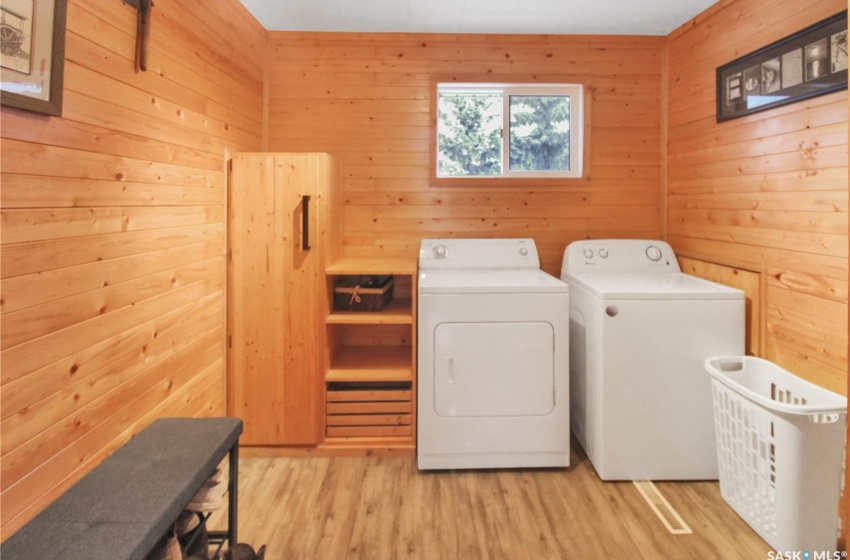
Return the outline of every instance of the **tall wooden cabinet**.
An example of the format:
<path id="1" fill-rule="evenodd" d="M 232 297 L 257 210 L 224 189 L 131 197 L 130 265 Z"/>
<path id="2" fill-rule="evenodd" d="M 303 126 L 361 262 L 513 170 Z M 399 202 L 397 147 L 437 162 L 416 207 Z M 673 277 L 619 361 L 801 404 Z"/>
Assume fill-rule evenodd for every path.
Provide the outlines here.
<path id="1" fill-rule="evenodd" d="M 328 154 L 239 153 L 232 160 L 229 188 L 228 331 L 228 413 L 245 420 L 241 444 L 258 447 L 320 447 L 330 454 L 366 453 L 412 454 L 415 446 L 415 389 L 416 259 L 341 258 L 342 193 L 338 165 Z M 393 275 L 395 283 L 394 300 L 379 312 L 334 311 L 332 303 L 334 287 L 344 276 Z"/>
<path id="2" fill-rule="evenodd" d="M 327 368 L 326 337 L 324 319 L 328 306 L 324 277 L 326 263 L 338 260 L 339 228 L 329 216 L 339 189 L 333 185 L 338 179 L 338 168 L 332 157 L 326 154 L 295 154 L 239 153 L 232 160 L 229 194 L 228 343 L 228 412 L 243 419 L 246 427 L 241 442 L 247 445 L 317 445 L 323 438 L 324 373 Z"/>

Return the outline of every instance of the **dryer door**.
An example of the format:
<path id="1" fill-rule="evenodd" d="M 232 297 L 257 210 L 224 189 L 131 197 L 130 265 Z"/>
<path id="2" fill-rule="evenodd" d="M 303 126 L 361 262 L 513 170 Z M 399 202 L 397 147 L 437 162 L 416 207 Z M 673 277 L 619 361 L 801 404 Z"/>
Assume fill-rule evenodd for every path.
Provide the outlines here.
<path id="1" fill-rule="evenodd" d="M 440 323 L 435 330 L 435 347 L 434 406 L 437 414 L 444 417 L 529 416 L 548 415 L 554 408 L 554 332 L 551 324 L 544 322 L 496 322 L 492 323 Z"/>

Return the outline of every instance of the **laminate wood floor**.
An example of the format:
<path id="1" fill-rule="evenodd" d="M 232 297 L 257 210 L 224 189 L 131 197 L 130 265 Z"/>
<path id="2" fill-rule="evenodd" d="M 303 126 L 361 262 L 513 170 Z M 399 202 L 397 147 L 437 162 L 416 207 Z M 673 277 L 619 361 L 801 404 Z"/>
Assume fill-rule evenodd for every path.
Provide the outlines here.
<path id="1" fill-rule="evenodd" d="M 670 535 L 631 483 L 602 483 L 589 462 L 580 452 L 573 455 L 573 466 L 566 470 L 447 471 L 419 473 L 412 458 L 248 458 L 240 460 L 239 541 L 268 546 L 267 560 L 418 559 L 428 560 L 669 559 L 765 560 L 769 547 L 722 500 L 717 483 L 658 483 L 660 490 L 695 533 L 691 535 Z M 224 528 L 224 511 L 217 512 L 211 521 L 213 527 Z"/>

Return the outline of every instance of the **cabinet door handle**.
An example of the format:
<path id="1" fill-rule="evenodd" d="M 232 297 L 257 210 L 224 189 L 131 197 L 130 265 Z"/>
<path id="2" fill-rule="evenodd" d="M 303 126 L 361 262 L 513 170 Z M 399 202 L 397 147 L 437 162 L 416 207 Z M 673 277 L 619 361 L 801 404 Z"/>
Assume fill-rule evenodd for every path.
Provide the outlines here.
<path id="1" fill-rule="evenodd" d="M 447 366 L 447 384 L 455 384 L 454 356 L 446 356 L 445 358 Z"/>
<path id="2" fill-rule="evenodd" d="M 306 251 L 311 249 L 309 237 L 309 203 L 311 199 L 311 195 L 302 195 L 302 250 Z"/>

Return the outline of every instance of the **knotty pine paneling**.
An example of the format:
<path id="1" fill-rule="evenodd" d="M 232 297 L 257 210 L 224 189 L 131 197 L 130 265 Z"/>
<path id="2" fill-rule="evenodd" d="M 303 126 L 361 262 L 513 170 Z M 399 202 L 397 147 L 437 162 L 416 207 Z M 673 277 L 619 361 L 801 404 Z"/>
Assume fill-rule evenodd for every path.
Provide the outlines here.
<path id="1" fill-rule="evenodd" d="M 558 275 L 564 247 L 571 241 L 585 238 L 624 237 L 658 238 L 661 234 L 661 37 L 357 34 L 270 32 L 267 88 L 269 92 L 269 150 L 274 151 L 325 151 L 336 155 L 342 164 L 344 204 L 343 252 L 345 256 L 416 256 L 420 240 L 426 237 L 532 237 L 536 240 L 544 269 Z M 591 116 L 590 180 L 584 184 L 535 185 L 533 181 L 522 187 L 431 187 L 428 167 L 429 155 L 431 82 L 434 76 L 490 75 L 493 82 L 519 75 L 542 81 L 590 80 Z"/>
<path id="2" fill-rule="evenodd" d="M 237 1 L 170 0 L 156 3 L 153 13 L 148 72 L 133 72 L 136 12 L 119 0 L 69 0 L 63 118 L 49 118 L 2 108 L 2 186 L 0 190 L 0 240 L 2 288 L 0 311 L 0 489 L 3 540 L 150 421 L 161 416 L 219 415 L 224 413 L 224 345 L 226 214 L 225 152 L 260 150 L 263 131 L 263 60 L 267 33 Z"/>
<path id="3" fill-rule="evenodd" d="M 765 322 L 762 334 L 763 356 L 798 374 L 842 394 L 847 392 L 848 205 L 847 142 L 848 99 L 844 91 L 718 124 L 715 118 L 715 68 L 847 8 L 845 0 L 724 0 L 667 37 L 669 111 L 666 226 L 669 240 L 678 254 L 713 263 L 762 272 L 766 280 L 760 310 Z"/>
<path id="4" fill-rule="evenodd" d="M 683 272 L 744 291 L 746 303 L 746 355 L 758 356 L 763 354 L 762 341 L 763 306 L 761 302 L 763 289 L 763 281 L 760 273 L 727 266 L 719 265 L 685 257 L 679 257 L 678 261 Z"/>
<path id="5" fill-rule="evenodd" d="M 839 510 L 841 521 L 840 537 L 838 543 L 839 550 L 847 552 L 850 533 L 850 491 L 850 460 L 850 446 L 845 445 L 845 463 L 844 480 L 843 488 Z M 850 414 L 844 419 L 850 431 Z M 850 279 L 841 283 L 850 290 Z M 849 395 L 850 393 L 850 375 L 848 375 L 848 381 L 846 388 Z M 850 182 L 847 183 L 848 195 L 850 195 Z M 848 309 L 848 324 L 850 324 L 850 309 Z M 846 346 L 850 354 L 850 340 Z M 850 114 L 850 103 L 846 107 Z M 850 10 L 850 0 L 848 0 L 848 10 Z M 850 135 L 847 140 L 850 141 Z"/>

